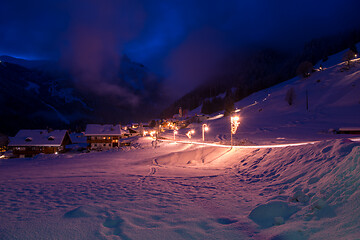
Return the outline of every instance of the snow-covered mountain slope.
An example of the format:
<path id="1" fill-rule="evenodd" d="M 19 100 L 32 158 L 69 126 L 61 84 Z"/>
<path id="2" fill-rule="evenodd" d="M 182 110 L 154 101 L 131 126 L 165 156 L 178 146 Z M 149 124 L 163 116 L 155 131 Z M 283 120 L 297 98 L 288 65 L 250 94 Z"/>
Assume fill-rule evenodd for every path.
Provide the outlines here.
<path id="1" fill-rule="evenodd" d="M 66 129 L 70 128 L 74 129 L 85 128 L 86 122 L 110 123 L 127 122 L 136 119 L 145 119 L 156 116 L 162 103 L 160 78 L 142 65 L 124 57 L 118 69 L 118 75 L 110 79 L 103 78 L 96 83 L 86 82 L 76 82 L 75 75 L 67 70 L 60 69 L 59 65 L 53 64 L 59 69 L 37 67 L 33 70 L 14 63 L 25 65 L 40 63 L 36 61 L 30 61 L 8 57 L 0 58 L 11 62 L 4 61 L 0 62 L 0 103 L 1 107 L 0 116 L 0 132 L 13 136 L 21 128 L 44 128 L 48 127 Z M 128 103 L 130 97 L 137 101 L 135 106 Z M 113 90 L 122 88 L 120 92 Z"/>
<path id="2" fill-rule="evenodd" d="M 14 57 L 5 55 L 1 55 L 3 56 L 0 56 L 0 61 L 19 65 L 26 68 L 31 69 L 52 69 L 52 70 L 56 69 L 56 67 L 57 63 L 55 61 L 47 60 L 28 60 Z"/>
<path id="3" fill-rule="evenodd" d="M 68 78 L 52 76 L 41 71 L 27 69 L 18 65 L 6 62 L 0 63 L 0 103 L 1 107 L 0 116 L 0 132 L 13 135 L 22 128 L 38 128 L 42 127 L 63 128 L 68 128 L 71 123 L 83 121 L 85 119 L 89 119 L 92 109 L 79 95 Z"/>
<path id="4" fill-rule="evenodd" d="M 234 137 L 237 140 L 247 139 L 254 144 L 263 144 L 287 142 L 293 142 L 338 138 L 338 135 L 334 136 L 333 130 L 345 127 L 360 127 L 360 59 L 356 59 L 352 61 L 350 69 L 346 69 L 345 63 L 341 62 L 338 56 L 328 59 L 332 61 L 337 57 L 338 64 L 326 68 L 325 70 L 315 72 L 309 77 L 305 79 L 298 77 L 282 83 L 273 87 L 255 93 L 234 104 L 237 109 L 237 115 L 240 116 L 240 125 Z M 230 121 L 229 117 L 223 118 L 220 113 L 218 118 L 214 117 L 215 120 L 206 122 L 210 126 L 210 131 L 206 133 L 207 140 L 212 141 L 219 141 L 221 140 L 229 142 L 230 138 Z M 189 127 L 193 127 L 198 134 L 193 137 L 201 141 L 201 125 L 194 124 Z M 292 90 L 292 104 L 291 106 L 285 96 Z M 184 137 L 186 130 L 181 133 Z"/>

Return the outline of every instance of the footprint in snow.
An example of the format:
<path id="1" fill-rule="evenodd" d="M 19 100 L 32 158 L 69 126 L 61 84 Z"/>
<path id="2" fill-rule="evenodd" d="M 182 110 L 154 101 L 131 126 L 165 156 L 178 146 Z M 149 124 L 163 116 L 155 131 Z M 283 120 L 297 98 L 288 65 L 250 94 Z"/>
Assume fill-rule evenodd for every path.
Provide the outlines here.
<path id="1" fill-rule="evenodd" d="M 103 226 L 103 230 L 102 232 L 105 236 L 114 235 L 118 236 L 122 239 L 131 239 L 123 232 L 122 227 L 124 223 L 124 221 L 121 217 L 117 216 L 113 216 L 115 217 L 110 217 L 104 220 L 106 221 L 101 225 Z"/>
<path id="2" fill-rule="evenodd" d="M 221 224 L 224 225 L 225 225 L 231 224 L 236 222 L 238 221 L 234 219 L 224 218 L 218 218 L 216 221 Z"/>
<path id="3" fill-rule="evenodd" d="M 152 167 L 150 169 L 149 175 L 154 175 L 156 172 L 156 168 Z"/>

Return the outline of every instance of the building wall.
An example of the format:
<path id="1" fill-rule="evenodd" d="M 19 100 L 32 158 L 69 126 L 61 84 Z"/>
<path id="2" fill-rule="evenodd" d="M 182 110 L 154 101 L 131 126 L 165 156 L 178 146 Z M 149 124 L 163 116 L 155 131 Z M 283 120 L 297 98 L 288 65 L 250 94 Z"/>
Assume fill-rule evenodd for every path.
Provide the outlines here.
<path id="1" fill-rule="evenodd" d="M 87 143 L 89 144 L 89 148 L 92 149 L 109 149 L 114 147 L 118 147 L 118 143 L 121 136 L 88 136 L 87 139 Z"/>
<path id="2" fill-rule="evenodd" d="M 38 146 L 28 147 L 24 147 L 18 146 L 20 147 L 12 147 L 13 153 L 16 157 L 32 157 L 38 154 L 42 153 L 49 154 L 53 154 L 59 152 L 61 152 L 62 148 L 60 147 L 44 147 Z"/>

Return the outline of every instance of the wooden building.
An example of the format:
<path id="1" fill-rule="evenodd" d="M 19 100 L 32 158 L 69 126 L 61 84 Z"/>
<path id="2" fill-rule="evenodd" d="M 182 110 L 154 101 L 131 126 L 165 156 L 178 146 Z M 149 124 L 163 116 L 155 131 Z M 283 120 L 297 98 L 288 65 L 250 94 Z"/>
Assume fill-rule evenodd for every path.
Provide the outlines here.
<path id="1" fill-rule="evenodd" d="M 129 137 L 129 132 L 126 130 L 122 130 L 121 125 L 117 125 L 105 124 L 104 125 L 98 124 L 88 124 L 86 128 L 85 135 L 87 138 L 88 147 L 91 149 L 108 149 L 121 146 L 119 139 L 120 141 L 120 139 Z"/>
<path id="2" fill-rule="evenodd" d="M 65 146 L 72 143 L 67 130 L 20 130 L 15 137 L 10 138 L 10 142 L 8 146 L 13 152 L 13 155 L 17 157 L 32 157 L 40 153 L 52 154 L 56 154 L 65 151 Z"/>
<path id="3" fill-rule="evenodd" d="M 339 130 L 337 130 L 337 134 L 352 134 L 356 135 L 360 134 L 360 127 L 342 127 L 344 128 L 339 128 Z"/>

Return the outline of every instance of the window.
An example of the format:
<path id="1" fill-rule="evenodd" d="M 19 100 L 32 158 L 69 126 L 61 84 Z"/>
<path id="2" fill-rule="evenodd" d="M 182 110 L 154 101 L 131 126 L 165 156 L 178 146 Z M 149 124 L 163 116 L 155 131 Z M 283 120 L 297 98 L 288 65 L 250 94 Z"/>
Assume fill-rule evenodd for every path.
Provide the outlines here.
<path id="1" fill-rule="evenodd" d="M 53 136 L 49 136 L 48 139 L 50 141 L 52 141 L 56 138 Z"/>
<path id="2" fill-rule="evenodd" d="M 32 138 L 30 137 L 28 137 L 24 140 L 27 142 L 33 141 L 32 140 Z"/>

